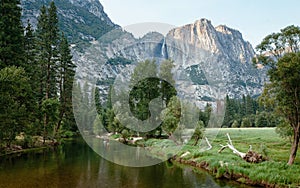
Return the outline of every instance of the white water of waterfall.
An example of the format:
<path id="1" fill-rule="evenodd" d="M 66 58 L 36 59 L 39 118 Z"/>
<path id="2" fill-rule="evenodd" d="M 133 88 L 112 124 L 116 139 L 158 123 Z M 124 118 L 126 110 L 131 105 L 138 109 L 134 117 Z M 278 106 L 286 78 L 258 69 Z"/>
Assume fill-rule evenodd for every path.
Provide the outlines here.
<path id="1" fill-rule="evenodd" d="M 165 49 L 166 45 L 166 40 L 164 36 L 162 47 L 161 50 L 161 54 L 162 58 L 166 58 L 165 50 L 167 49 Z"/>

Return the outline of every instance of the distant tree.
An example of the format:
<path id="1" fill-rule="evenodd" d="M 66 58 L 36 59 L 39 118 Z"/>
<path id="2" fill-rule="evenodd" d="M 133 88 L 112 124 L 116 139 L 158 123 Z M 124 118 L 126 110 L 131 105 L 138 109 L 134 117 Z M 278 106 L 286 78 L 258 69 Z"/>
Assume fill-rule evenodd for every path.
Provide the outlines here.
<path id="1" fill-rule="evenodd" d="M 239 128 L 240 126 L 238 121 L 236 120 L 235 119 L 231 127 L 234 128 Z"/>
<path id="2" fill-rule="evenodd" d="M 250 95 L 247 95 L 246 100 L 246 105 L 245 103 L 246 109 L 246 113 L 244 114 L 249 115 L 256 113 L 255 112 L 254 105 L 253 107 L 254 103 L 253 100 Z"/>
<path id="3" fill-rule="evenodd" d="M 244 118 L 243 119 L 241 125 L 242 128 L 251 127 L 252 125 L 250 120 L 248 120 L 250 119 L 246 117 Z"/>
<path id="4" fill-rule="evenodd" d="M 225 107 L 225 113 L 223 122 L 222 126 L 229 127 L 231 126 L 234 120 L 234 117 L 236 113 L 235 110 L 235 106 L 233 100 L 230 99 L 229 96 L 226 96 Z"/>
<path id="5" fill-rule="evenodd" d="M 108 131 L 114 133 L 118 132 L 118 126 L 119 126 L 117 121 L 115 119 L 115 114 L 113 110 L 114 109 L 107 109 L 106 112 L 106 123 Z"/>
<path id="6" fill-rule="evenodd" d="M 101 110 L 103 109 L 102 106 L 100 98 L 100 92 L 98 88 L 96 86 L 95 91 L 95 103 L 96 109 L 98 114 L 100 114 L 104 111 Z"/>
<path id="7" fill-rule="evenodd" d="M 128 142 L 128 139 L 130 135 L 130 133 L 127 129 L 123 129 L 121 132 L 122 137 L 125 144 L 129 143 Z"/>
<path id="8" fill-rule="evenodd" d="M 266 84 L 264 91 L 261 98 L 262 101 L 265 105 L 270 104 L 276 109 L 276 112 L 286 118 L 293 130 L 293 141 L 288 164 L 292 165 L 295 160 L 298 148 L 300 135 L 300 101 L 300 60 L 300 28 L 292 25 L 283 29 L 278 33 L 271 34 L 265 37 L 261 43 L 256 48 L 259 53 L 254 59 L 254 63 L 260 63 L 269 67 L 268 75 L 270 76 L 270 83 Z"/>
<path id="9" fill-rule="evenodd" d="M 199 114 L 199 121 L 202 121 L 203 122 L 205 127 L 207 127 L 209 122 L 212 110 L 212 108 L 211 104 L 207 103 L 206 107 L 205 107 L 204 111 L 201 111 L 200 109 Z"/>
<path id="10" fill-rule="evenodd" d="M 101 116 L 98 114 L 96 118 L 95 119 L 95 120 L 93 124 L 93 133 L 96 135 L 100 135 L 104 132 L 101 131 L 103 130 L 102 127 Z"/>
<path id="11" fill-rule="evenodd" d="M 195 140 L 194 145 L 195 146 L 198 144 L 199 140 L 203 137 L 204 133 L 204 123 L 202 121 L 198 121 L 198 123 L 196 125 L 194 133 L 192 137 L 192 139 L 193 139 Z"/>
<path id="12" fill-rule="evenodd" d="M 268 117 L 267 118 L 268 114 L 265 112 L 259 112 L 261 113 L 257 113 L 255 120 L 255 126 L 258 127 L 267 127 L 269 126 Z"/>

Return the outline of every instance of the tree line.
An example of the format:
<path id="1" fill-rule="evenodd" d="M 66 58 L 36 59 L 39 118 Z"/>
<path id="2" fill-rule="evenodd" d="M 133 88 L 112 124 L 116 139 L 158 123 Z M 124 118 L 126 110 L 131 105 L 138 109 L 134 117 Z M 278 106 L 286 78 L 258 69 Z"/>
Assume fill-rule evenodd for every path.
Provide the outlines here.
<path id="1" fill-rule="evenodd" d="M 76 131 L 76 126 L 72 112 L 72 91 L 73 79 L 75 72 L 75 66 L 73 62 L 70 48 L 67 39 L 58 27 L 57 9 L 53 1 L 47 6 L 42 6 L 38 18 L 38 23 L 35 30 L 29 21 L 24 29 L 21 19 L 20 0 L 1 0 L 0 9 L 0 85 L 0 144 L 0 148 L 5 147 L 10 147 L 18 134 L 23 133 L 28 142 L 23 145 L 27 148 L 32 140 L 32 136 L 41 136 L 44 142 L 47 140 L 59 137 L 67 133 Z"/>
<path id="2" fill-rule="evenodd" d="M 273 109 L 264 107 L 264 105 L 260 104 L 259 99 L 255 99 L 248 95 L 247 96 L 243 95 L 241 99 L 232 99 L 226 96 L 225 103 L 225 113 L 224 120 L 221 127 L 229 127 L 236 128 L 243 127 L 241 128 L 248 127 L 276 127 L 279 123 L 283 121 L 282 117 L 275 114 Z"/>

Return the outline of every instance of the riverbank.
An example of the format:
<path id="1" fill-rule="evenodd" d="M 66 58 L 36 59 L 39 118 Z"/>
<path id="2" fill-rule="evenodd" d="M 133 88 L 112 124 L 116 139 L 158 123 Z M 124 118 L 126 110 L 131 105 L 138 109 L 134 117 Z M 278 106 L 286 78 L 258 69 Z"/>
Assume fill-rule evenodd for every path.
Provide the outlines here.
<path id="1" fill-rule="evenodd" d="M 58 146 L 62 143 L 67 140 L 73 139 L 75 138 L 61 138 L 58 140 L 55 139 L 47 140 L 44 141 L 42 137 L 40 136 L 34 136 L 29 139 L 27 139 L 23 137 L 18 136 L 16 140 L 10 147 L 2 147 L 0 151 L 0 157 L 8 155 L 19 154 L 30 152 L 38 150 L 41 150 L 49 148 L 54 148 Z"/>
<path id="2" fill-rule="evenodd" d="M 274 128 L 266 128 L 264 129 L 221 129 L 217 137 L 210 141 L 213 146 L 211 150 L 205 151 L 200 151 L 202 147 L 201 144 L 197 146 L 187 145 L 182 148 L 182 150 L 173 157 L 173 162 L 191 166 L 195 168 L 204 169 L 217 178 L 223 178 L 245 184 L 254 186 L 273 187 L 300 187 L 300 159 L 298 157 L 294 165 L 288 167 L 287 163 L 290 147 L 289 141 L 281 138 L 276 134 Z M 225 145 L 228 141 L 225 133 L 229 133 L 235 147 L 240 151 L 247 152 L 249 145 L 252 145 L 252 149 L 264 155 L 269 160 L 256 164 L 247 162 L 243 160 L 237 155 L 233 154 L 231 150 L 225 150 L 221 153 L 218 153 L 221 144 Z M 150 139 L 145 142 L 145 146 L 151 146 L 151 152 L 158 157 L 162 155 L 163 152 L 171 152 L 171 148 L 166 147 L 167 141 L 156 139 Z"/>

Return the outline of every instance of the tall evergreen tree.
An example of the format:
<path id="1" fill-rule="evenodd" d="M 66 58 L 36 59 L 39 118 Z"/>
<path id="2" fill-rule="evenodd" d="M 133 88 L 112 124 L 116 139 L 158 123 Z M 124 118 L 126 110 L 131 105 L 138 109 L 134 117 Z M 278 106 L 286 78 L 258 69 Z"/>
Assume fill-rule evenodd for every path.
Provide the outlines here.
<path id="1" fill-rule="evenodd" d="M 226 96 L 225 109 L 225 114 L 222 126 L 231 127 L 232 124 L 234 120 L 235 111 L 234 107 L 234 103 L 233 100 L 230 99 L 228 95 Z"/>
<path id="2" fill-rule="evenodd" d="M 46 107 L 41 104 L 48 104 L 47 108 L 50 108 L 49 105 L 54 105 L 58 107 L 54 101 L 58 98 L 57 93 L 58 83 L 57 79 L 58 73 L 59 51 L 59 34 L 57 14 L 57 10 L 54 2 L 51 2 L 49 8 L 47 8 L 44 6 L 41 7 L 40 14 L 38 18 L 37 31 L 36 29 L 37 41 L 37 58 L 38 64 L 40 68 L 40 83 L 39 108 L 45 109 Z M 43 120 L 44 138 L 48 135 L 48 124 L 50 123 L 49 114 L 44 112 L 43 116 Z M 55 122 L 51 122 L 52 126 L 56 124 Z M 57 111 L 51 108 L 53 112 Z"/>
<path id="3" fill-rule="evenodd" d="M 247 95 L 246 100 L 246 106 L 245 104 L 246 108 L 246 115 L 250 115 L 255 113 L 255 110 L 253 104 L 253 98 L 252 100 L 251 96 Z"/>
<path id="4" fill-rule="evenodd" d="M 24 37 L 23 32 L 23 28 L 21 20 L 21 15 L 20 0 L 1 0 L 0 5 L 0 69 L 5 67 L 14 65 L 17 66 L 22 66 L 24 59 L 24 48 L 23 43 Z"/>
<path id="5" fill-rule="evenodd" d="M 30 77 L 35 81 L 37 80 L 32 76 L 36 76 L 36 68 L 37 70 L 35 58 L 36 56 L 36 47 L 35 34 L 31 24 L 29 20 L 27 22 L 27 25 L 25 29 L 24 42 L 24 48 L 25 52 L 24 65 L 25 70 Z"/>
<path id="6" fill-rule="evenodd" d="M 50 45 L 49 52 L 48 52 L 50 57 L 51 57 L 48 61 L 48 62 L 50 66 L 47 70 L 47 82 L 50 85 L 46 87 L 48 88 L 49 86 L 49 98 L 56 97 L 58 92 L 57 89 L 58 88 L 57 81 L 57 77 L 59 77 L 59 71 L 57 66 L 59 59 L 60 41 L 65 40 L 60 38 L 58 22 L 57 9 L 55 4 L 52 0 L 48 9 L 48 34 Z"/>
<path id="7" fill-rule="evenodd" d="M 73 115 L 72 110 L 72 91 L 73 81 L 75 73 L 75 66 L 73 62 L 72 61 L 72 57 L 68 42 L 64 35 L 62 33 L 61 41 L 59 47 L 59 61 L 58 66 L 59 70 L 59 74 L 58 78 L 59 82 L 59 96 L 60 106 L 59 113 L 58 122 L 55 129 L 56 134 L 59 130 L 63 121 L 71 120 Z"/>

